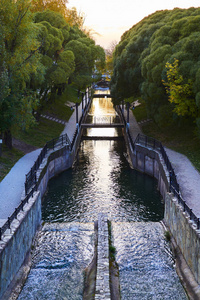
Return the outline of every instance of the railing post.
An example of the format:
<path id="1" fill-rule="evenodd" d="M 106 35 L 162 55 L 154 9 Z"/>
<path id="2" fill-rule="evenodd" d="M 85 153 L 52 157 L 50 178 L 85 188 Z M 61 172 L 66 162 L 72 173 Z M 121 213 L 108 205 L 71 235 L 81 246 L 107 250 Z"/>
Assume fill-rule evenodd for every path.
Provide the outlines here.
<path id="1" fill-rule="evenodd" d="M 0 241 L 2 238 L 2 229 L 0 227 Z"/>
<path id="2" fill-rule="evenodd" d="M 87 108 L 87 102 L 86 91 L 84 95 L 85 97 L 85 102 Z"/>
<path id="3" fill-rule="evenodd" d="M 82 115 L 83 113 L 85 108 L 84 107 L 84 95 L 85 94 L 81 93 L 82 99 Z"/>
<path id="4" fill-rule="evenodd" d="M 197 228 L 199 231 L 200 220 L 198 217 L 197 222 Z"/>
<path id="5" fill-rule="evenodd" d="M 10 217 L 8 217 L 8 227 L 10 230 L 10 223 L 11 225 L 10 218 Z"/>
<path id="6" fill-rule="evenodd" d="M 186 207 L 186 202 L 184 201 L 183 210 L 185 213 Z"/>
<path id="7" fill-rule="evenodd" d="M 192 209 L 190 209 L 190 221 L 192 218 Z"/>
<path id="8" fill-rule="evenodd" d="M 129 123 L 129 112 L 130 104 L 131 103 L 127 102 L 127 126 Z"/>

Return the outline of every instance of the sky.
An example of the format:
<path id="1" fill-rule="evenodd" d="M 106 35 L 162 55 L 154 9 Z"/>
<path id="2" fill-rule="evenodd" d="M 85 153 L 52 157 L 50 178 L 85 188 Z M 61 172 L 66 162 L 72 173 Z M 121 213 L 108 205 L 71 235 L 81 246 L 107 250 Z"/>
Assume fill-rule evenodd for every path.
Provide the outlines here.
<path id="1" fill-rule="evenodd" d="M 118 43 L 122 34 L 145 17 L 153 13 L 158 10 L 171 9 L 176 7 L 183 8 L 196 7 L 200 7 L 200 0 L 97 0 L 68 0 L 67 8 L 76 7 L 78 12 L 82 12 L 85 16 L 85 20 L 84 27 L 94 30 L 93 38 L 95 39 L 96 43 L 106 49 L 110 48 L 112 43 Z"/>

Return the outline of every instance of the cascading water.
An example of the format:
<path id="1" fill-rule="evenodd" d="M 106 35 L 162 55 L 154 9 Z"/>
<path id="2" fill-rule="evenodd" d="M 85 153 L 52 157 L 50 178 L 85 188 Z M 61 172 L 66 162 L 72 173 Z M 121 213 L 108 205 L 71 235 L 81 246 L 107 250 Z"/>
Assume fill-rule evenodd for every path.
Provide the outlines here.
<path id="1" fill-rule="evenodd" d="M 94 248 L 94 223 L 100 212 L 105 212 L 111 221 L 113 242 L 116 249 L 116 260 L 119 265 L 119 271 L 122 299 L 187 299 L 173 266 L 173 261 L 169 246 L 165 240 L 163 227 L 159 221 L 163 219 L 164 205 L 156 187 L 156 181 L 148 176 L 131 169 L 127 161 L 126 150 L 123 139 L 118 141 L 103 141 L 85 140 L 81 143 L 77 161 L 73 168 L 64 172 L 49 182 L 48 190 L 43 201 L 42 213 L 45 224 L 39 233 L 33 254 L 33 266 L 24 288 L 19 297 L 20 300 L 25 299 L 82 299 L 84 276 L 83 272 L 92 259 Z M 95 98 L 93 102 L 89 116 L 91 120 L 96 116 L 104 115 L 111 116 L 115 114 L 111 101 L 103 98 Z M 87 129 L 87 136 L 117 136 L 121 134 L 118 129 Z"/>

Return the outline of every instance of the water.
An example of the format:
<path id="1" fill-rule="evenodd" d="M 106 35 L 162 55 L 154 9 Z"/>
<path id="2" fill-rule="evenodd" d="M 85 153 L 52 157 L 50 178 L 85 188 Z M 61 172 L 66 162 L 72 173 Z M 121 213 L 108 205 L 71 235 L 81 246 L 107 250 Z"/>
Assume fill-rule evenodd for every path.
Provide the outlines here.
<path id="1" fill-rule="evenodd" d="M 183 289 L 176 274 L 170 249 L 164 238 L 164 231 L 159 221 L 163 219 L 164 205 L 157 189 L 157 182 L 152 178 L 131 169 L 128 163 L 126 150 L 124 141 L 120 139 L 119 141 L 103 141 L 85 140 L 81 144 L 77 162 L 73 168 L 64 172 L 50 181 L 47 192 L 43 200 L 42 214 L 45 224 L 39 234 L 33 255 L 33 267 L 19 299 L 82 299 L 84 276 L 84 270 L 92 259 L 93 254 L 94 224 L 99 212 L 106 212 L 112 223 L 113 243 L 117 250 L 116 259 L 119 265 L 121 292 L 122 299 L 186 299 Z M 89 120 L 91 121 L 98 116 L 98 122 L 102 120 L 99 116 L 111 117 L 115 114 L 111 102 L 107 99 L 94 99 L 93 105 L 90 112 Z M 111 129 L 87 129 L 87 136 L 117 136 L 121 134 L 119 130 Z"/>

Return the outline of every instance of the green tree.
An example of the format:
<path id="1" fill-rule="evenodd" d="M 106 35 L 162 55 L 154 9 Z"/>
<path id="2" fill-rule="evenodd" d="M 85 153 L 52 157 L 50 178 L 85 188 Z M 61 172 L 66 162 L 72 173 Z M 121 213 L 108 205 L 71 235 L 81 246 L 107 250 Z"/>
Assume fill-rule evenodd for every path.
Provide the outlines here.
<path id="1" fill-rule="evenodd" d="M 0 60 L 0 78 L 1 82 L 6 82 L 3 89 L 0 100 L 0 109 L 1 113 L 0 118 L 0 129 L 3 133 L 4 142 L 10 147 L 12 147 L 12 139 L 11 137 L 12 127 L 19 126 L 26 129 L 34 120 L 32 113 L 37 104 L 37 101 L 35 95 L 32 90 L 28 88 L 28 84 L 32 75 L 37 73 L 44 74 L 44 69 L 40 63 L 40 56 L 39 51 L 40 45 L 37 40 L 38 29 L 32 21 L 32 16 L 30 12 L 30 1 L 26 0 L 20 0 L 16 1 L 12 0 L 2 0 L 0 3 L 0 15 L 1 29 L 0 48 L 2 49 L 3 53 Z"/>
<path id="2" fill-rule="evenodd" d="M 196 116 L 197 110 L 197 109 L 193 93 L 192 92 L 192 84 L 191 80 L 188 80 L 185 84 L 183 78 L 183 77 L 180 73 L 178 66 L 178 60 L 174 58 L 174 61 L 171 65 L 168 61 L 166 64 L 167 74 L 166 73 L 167 78 L 167 82 L 163 80 L 163 84 L 165 85 L 167 94 L 169 95 L 169 101 L 175 105 L 174 112 L 178 114 L 176 115 L 182 116 L 186 116 L 188 115 L 193 117 Z"/>
<path id="3" fill-rule="evenodd" d="M 61 14 L 50 10 L 46 10 L 43 12 L 39 12 L 35 14 L 35 22 L 40 30 L 40 33 L 38 37 L 41 45 L 40 52 L 42 55 L 41 61 L 43 65 L 46 69 L 45 79 L 42 84 L 36 79 L 38 78 L 33 78 L 32 83 L 39 92 L 39 96 L 41 101 L 41 104 L 48 99 L 47 94 L 51 93 L 50 95 L 57 93 L 61 94 L 63 90 L 68 81 L 69 77 L 74 71 L 75 67 L 74 60 L 74 55 L 72 51 L 64 49 L 65 45 L 68 41 L 70 37 L 69 32 L 70 28 Z"/>
<path id="4" fill-rule="evenodd" d="M 160 125 L 165 126 L 174 119 L 179 120 L 188 117 L 194 121 L 197 117 L 199 121 L 200 101 L 200 87 L 199 83 L 200 77 L 200 33 L 199 29 L 200 19 L 200 8 L 181 9 L 177 8 L 172 10 L 159 11 L 145 18 L 122 35 L 122 37 L 114 52 L 113 67 L 113 75 L 111 81 L 111 91 L 115 98 L 119 100 L 131 97 L 141 97 L 145 100 L 148 114 L 152 118 Z M 170 84 L 167 78 L 167 73 L 166 62 L 173 64 L 175 57 L 179 62 L 177 79 L 171 79 Z M 171 86 L 164 89 L 163 80 Z M 168 101 L 168 95 L 172 95 L 173 101 Z M 200 124 L 200 122 L 196 120 L 196 124 Z"/>

